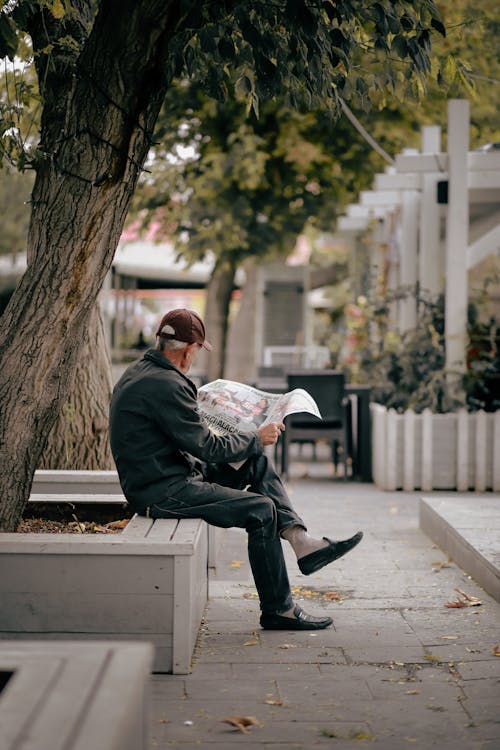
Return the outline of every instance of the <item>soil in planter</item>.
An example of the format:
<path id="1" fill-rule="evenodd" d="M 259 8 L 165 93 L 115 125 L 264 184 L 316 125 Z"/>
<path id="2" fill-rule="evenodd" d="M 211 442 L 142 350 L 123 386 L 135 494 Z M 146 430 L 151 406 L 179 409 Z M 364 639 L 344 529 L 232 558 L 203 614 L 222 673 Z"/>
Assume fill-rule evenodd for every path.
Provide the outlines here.
<path id="1" fill-rule="evenodd" d="M 30 503 L 26 510 L 16 532 L 21 533 L 37 533 L 114 534 L 120 533 L 134 513 L 128 506 L 118 506 L 110 504 L 89 504 L 77 506 L 71 503 L 43 503 L 37 504 Z"/>

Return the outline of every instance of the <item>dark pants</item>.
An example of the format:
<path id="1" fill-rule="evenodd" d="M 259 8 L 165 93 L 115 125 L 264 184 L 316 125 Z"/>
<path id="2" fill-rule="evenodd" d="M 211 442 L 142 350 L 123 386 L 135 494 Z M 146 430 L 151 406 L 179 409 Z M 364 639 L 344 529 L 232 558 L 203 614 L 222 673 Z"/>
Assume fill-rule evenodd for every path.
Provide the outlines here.
<path id="1" fill-rule="evenodd" d="M 262 610 L 266 612 L 284 611 L 293 605 L 280 534 L 287 527 L 299 525 L 305 528 L 305 524 L 293 509 L 280 478 L 276 473 L 267 456 L 263 454 L 249 459 L 240 469 L 236 470 L 229 465 L 201 465 L 199 471 L 194 471 L 182 484 L 173 486 L 171 490 L 172 495 L 151 506 L 147 515 L 153 518 L 179 518 L 194 517 L 201 518 L 213 525 L 226 528 L 233 527 L 245 528 L 248 534 L 248 555 Z"/>

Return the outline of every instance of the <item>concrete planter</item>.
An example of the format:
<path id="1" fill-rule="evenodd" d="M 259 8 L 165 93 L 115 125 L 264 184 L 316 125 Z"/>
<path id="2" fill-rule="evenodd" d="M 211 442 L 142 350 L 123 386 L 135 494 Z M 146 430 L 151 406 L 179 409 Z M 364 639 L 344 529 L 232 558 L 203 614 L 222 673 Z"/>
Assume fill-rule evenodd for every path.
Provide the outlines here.
<path id="1" fill-rule="evenodd" d="M 67 500 L 76 504 L 104 503 L 115 504 L 125 504 L 126 500 L 123 495 L 116 470 L 39 470 L 35 472 L 33 481 L 30 500 L 34 502 L 54 502 Z M 210 568 L 215 568 L 217 561 L 217 551 L 219 544 L 219 532 L 217 528 L 209 525 L 208 532 L 209 543 L 208 562 Z"/>
<path id="2" fill-rule="evenodd" d="M 0 642 L 0 674 L 6 676 L 0 694 L 0 745 L 3 750 L 84 750 L 91 748 L 102 750 L 147 750 L 149 746 L 149 702 L 148 689 L 152 658 L 152 646 L 145 644 L 91 642 L 85 644 L 65 641 L 57 643 L 17 642 Z"/>
<path id="3" fill-rule="evenodd" d="M 64 534 L 0 534 L 0 638 L 7 639 L 91 639 L 136 640 L 153 643 L 155 647 L 154 671 L 181 673 L 189 672 L 191 659 L 208 593 L 207 558 L 207 525 L 199 519 L 155 520 L 135 516 L 122 534 L 109 536 Z"/>
<path id="4" fill-rule="evenodd" d="M 418 415 L 410 410 L 402 414 L 378 404 L 371 404 L 372 439 L 372 471 L 375 484 L 385 490 L 415 490 L 450 489 L 483 491 L 491 489 L 496 491 L 500 489 L 500 412 L 490 413 L 480 412 L 469 414 L 465 410 L 448 414 L 432 414 L 428 409 Z"/>

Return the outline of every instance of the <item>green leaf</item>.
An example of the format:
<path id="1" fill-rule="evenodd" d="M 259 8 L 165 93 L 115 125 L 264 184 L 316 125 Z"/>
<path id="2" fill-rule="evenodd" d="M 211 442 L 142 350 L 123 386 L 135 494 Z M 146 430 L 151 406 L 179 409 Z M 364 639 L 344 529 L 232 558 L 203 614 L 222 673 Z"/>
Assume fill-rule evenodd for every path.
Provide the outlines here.
<path id="1" fill-rule="evenodd" d="M 408 46 L 406 38 L 402 35 L 398 35 L 393 38 L 391 45 L 391 48 L 396 52 L 401 59 L 407 58 L 408 52 Z"/>
<path id="2" fill-rule="evenodd" d="M 49 4 L 49 9 L 53 17 L 58 20 L 62 19 L 65 15 L 65 9 L 63 4 L 61 0 L 53 0 L 50 6 Z"/>
<path id="3" fill-rule="evenodd" d="M 431 23 L 432 28 L 433 28 L 444 37 L 446 37 L 446 29 L 443 23 L 437 18 L 432 18 Z"/>
<path id="4" fill-rule="evenodd" d="M 441 75 L 444 82 L 448 84 L 452 83 L 454 81 L 457 71 L 456 63 L 454 57 L 450 54 L 445 60 L 443 65 L 441 67 Z"/>

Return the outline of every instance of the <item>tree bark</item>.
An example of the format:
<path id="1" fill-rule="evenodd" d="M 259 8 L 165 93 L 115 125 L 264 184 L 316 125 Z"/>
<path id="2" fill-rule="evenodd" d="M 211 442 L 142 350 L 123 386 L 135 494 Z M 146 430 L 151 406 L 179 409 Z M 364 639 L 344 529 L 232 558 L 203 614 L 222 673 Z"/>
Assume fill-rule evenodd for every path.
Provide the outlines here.
<path id="1" fill-rule="evenodd" d="M 72 381 L 69 397 L 52 428 L 38 468 L 43 469 L 109 470 L 115 468 L 109 444 L 108 411 L 112 387 L 111 364 L 107 349 L 99 306 L 95 305 L 92 312 L 89 327 L 89 333 L 80 353 L 75 374 Z"/>
<path id="2" fill-rule="evenodd" d="M 0 343 L 0 531 L 15 531 L 29 496 L 32 480 L 52 426 L 67 397 L 98 294 L 110 265 L 122 230 L 130 200 L 150 146 L 152 131 L 168 84 L 162 72 L 177 3 L 161 1 L 103 0 L 70 82 L 62 75 L 47 76 L 44 97 L 41 152 L 45 155 L 38 168 L 32 199 L 32 211 L 28 243 L 29 266 L 3 314 Z"/>
<path id="3" fill-rule="evenodd" d="M 207 289 L 206 305 L 204 319 L 208 339 L 213 347 L 213 351 L 209 353 L 203 353 L 199 360 L 200 369 L 205 371 L 209 381 L 223 377 L 228 327 L 229 308 L 234 285 L 235 267 L 231 262 L 218 261 L 212 273 Z"/>

